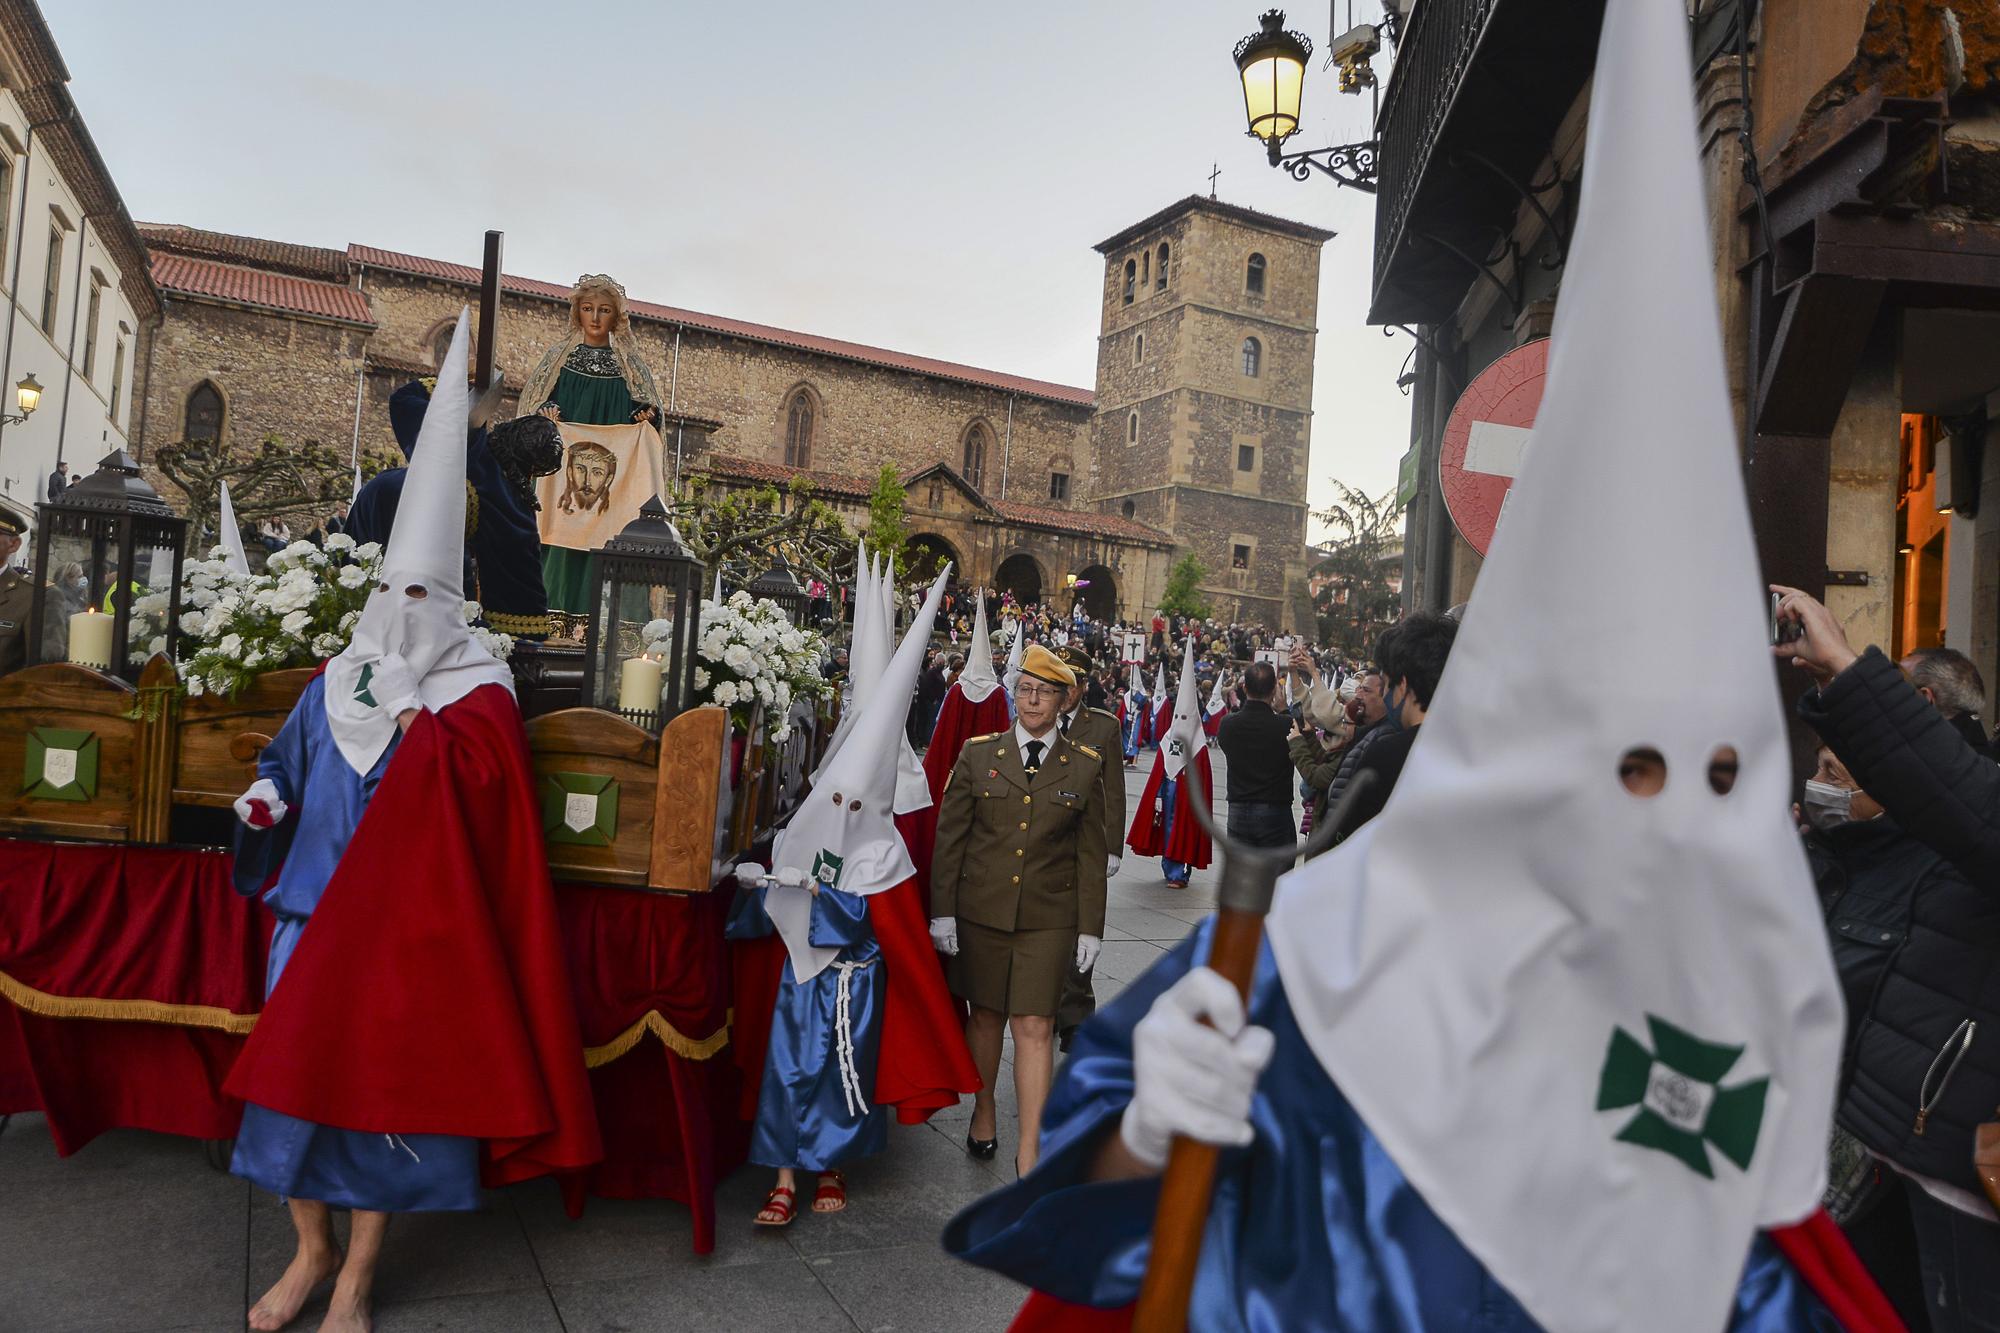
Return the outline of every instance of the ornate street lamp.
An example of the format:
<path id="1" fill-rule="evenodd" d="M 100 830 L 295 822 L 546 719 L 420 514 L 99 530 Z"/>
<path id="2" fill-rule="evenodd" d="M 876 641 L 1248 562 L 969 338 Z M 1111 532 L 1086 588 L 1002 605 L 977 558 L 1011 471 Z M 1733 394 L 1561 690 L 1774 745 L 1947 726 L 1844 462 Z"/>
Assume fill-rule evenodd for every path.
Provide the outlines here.
<path id="1" fill-rule="evenodd" d="M 1314 47 L 1302 33 L 1284 30 L 1284 10 L 1272 9 L 1260 16 L 1260 29 L 1235 45 L 1234 56 L 1243 90 L 1249 135 L 1265 143 L 1270 165 L 1287 169 L 1296 179 L 1307 180 L 1314 168 L 1334 178 L 1337 184 L 1373 193 L 1375 189 L 1377 140 L 1285 154 L 1282 146 L 1299 129 L 1305 67 Z M 1332 58 L 1340 65 L 1340 91 L 1353 93 L 1375 84 L 1369 60 L 1381 47 L 1375 28 L 1363 24 L 1336 40 Z"/>
<path id="2" fill-rule="evenodd" d="M 29 664 L 66 659 L 136 682 L 147 660 L 157 651 L 173 658 L 179 623 L 181 573 L 187 527 L 143 478 L 135 462 L 121 449 L 101 460 L 95 473 L 66 488 L 58 499 L 37 505 L 35 574 L 27 646 Z M 150 599 L 165 597 L 157 609 Z"/>
<path id="3" fill-rule="evenodd" d="M 0 424 L 22 424 L 38 407 L 44 390 L 31 372 L 15 385 L 19 413 L 0 413 Z"/>
<path id="4" fill-rule="evenodd" d="M 754 598 L 771 600 L 781 607 L 794 627 L 802 624 L 811 600 L 780 552 L 774 552 L 772 565 L 753 582 L 748 589 Z"/>
<path id="5" fill-rule="evenodd" d="M 659 499 L 654 496 L 622 531 L 592 556 L 591 579 L 596 592 L 586 625 L 584 699 L 587 704 L 610 711 L 654 734 L 692 702 L 703 565 L 687 551 Z M 645 624 L 664 619 L 670 628 L 664 641 L 649 647 L 641 635 Z"/>

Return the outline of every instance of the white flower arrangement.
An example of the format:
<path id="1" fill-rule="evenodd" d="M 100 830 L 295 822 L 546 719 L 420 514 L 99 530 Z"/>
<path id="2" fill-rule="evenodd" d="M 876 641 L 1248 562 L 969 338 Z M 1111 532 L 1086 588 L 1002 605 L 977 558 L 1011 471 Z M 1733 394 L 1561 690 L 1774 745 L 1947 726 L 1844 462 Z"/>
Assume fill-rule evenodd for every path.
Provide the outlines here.
<path id="1" fill-rule="evenodd" d="M 270 556 L 265 574 L 239 575 L 231 569 L 220 546 L 205 560 L 188 562 L 183 569 L 181 629 L 184 655 L 177 667 L 188 695 L 236 696 L 263 672 L 311 665 L 345 650 L 377 576 L 383 552 L 379 543 L 356 544 L 349 535 L 333 534 L 323 548 L 301 540 Z M 476 625 L 479 603 L 467 601 L 462 609 L 474 639 L 497 659 L 505 660 L 512 653 L 513 639 Z M 156 594 L 163 617 L 166 597 Z"/>
<path id="2" fill-rule="evenodd" d="M 776 601 L 756 599 L 740 590 L 720 606 L 706 600 L 700 606 L 694 675 L 695 703 L 713 703 L 731 710 L 733 721 L 747 729 L 753 709 L 761 702 L 772 725 L 770 739 L 779 743 L 790 737 L 790 709 L 794 698 L 823 699 L 830 691 L 819 670 L 823 644 L 820 634 L 794 627 Z M 642 627 L 641 638 L 647 652 L 664 656 L 672 631 L 672 622 L 659 618 Z"/>

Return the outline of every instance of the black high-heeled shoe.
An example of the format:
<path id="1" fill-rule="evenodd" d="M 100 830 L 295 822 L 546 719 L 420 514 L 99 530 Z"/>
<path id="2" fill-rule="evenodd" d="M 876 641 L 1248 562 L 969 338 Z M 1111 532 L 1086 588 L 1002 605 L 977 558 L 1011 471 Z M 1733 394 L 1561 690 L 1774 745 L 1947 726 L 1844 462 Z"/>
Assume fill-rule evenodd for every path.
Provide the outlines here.
<path id="1" fill-rule="evenodd" d="M 965 1141 L 968 1154 L 976 1160 L 991 1160 L 996 1156 L 998 1143 L 997 1137 L 984 1140 L 976 1139 L 969 1132 Z"/>

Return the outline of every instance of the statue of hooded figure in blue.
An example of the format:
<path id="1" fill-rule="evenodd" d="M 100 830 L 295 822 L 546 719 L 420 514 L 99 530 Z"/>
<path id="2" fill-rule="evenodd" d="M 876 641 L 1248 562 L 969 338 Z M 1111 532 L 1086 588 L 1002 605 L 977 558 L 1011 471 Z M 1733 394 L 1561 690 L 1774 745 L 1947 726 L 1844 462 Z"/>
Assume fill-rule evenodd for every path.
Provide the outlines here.
<path id="1" fill-rule="evenodd" d="M 1817 900 L 1788 817 L 1790 764 L 1723 366 L 1681 0 L 1609 0 L 1593 88 L 1581 207 L 1535 436 L 1426 725 L 1387 807 L 1352 838 L 1280 879 L 1246 998 L 1208 966 L 1213 917 L 1080 1029 L 1044 1115 L 1041 1163 L 1028 1177 L 972 1205 L 946 1227 L 946 1249 L 1076 1307 L 1028 1327 L 1107 1327 L 1139 1295 L 1171 1140 L 1180 1136 L 1220 1148 L 1186 1322 L 1204 1333 L 1411 1330 L 1822 1333 L 1897 1325 L 1819 1207 L 1844 1024 Z M 1625 775 L 1620 753 L 1656 746 L 1660 781 Z M 1792 1264 L 1801 1232 L 1820 1238 L 1829 1264 Z M 1646 654 L 1604 651 L 1643 639 Z"/>
<path id="2" fill-rule="evenodd" d="M 542 573 L 534 479 L 559 470 L 563 455 L 561 436 L 555 423 L 537 414 L 470 429 L 466 446 L 466 479 L 477 504 L 469 505 L 465 549 L 465 587 L 475 589 L 485 625 L 501 633 L 534 641 L 549 633 L 549 608 Z M 350 509 L 346 531 L 359 543 L 387 543 L 395 521 L 408 466 L 381 471 L 360 487 Z M 392 429 L 406 460 L 414 459 L 423 421 L 439 379 L 425 378 L 402 385 L 390 397 L 389 412 Z"/>

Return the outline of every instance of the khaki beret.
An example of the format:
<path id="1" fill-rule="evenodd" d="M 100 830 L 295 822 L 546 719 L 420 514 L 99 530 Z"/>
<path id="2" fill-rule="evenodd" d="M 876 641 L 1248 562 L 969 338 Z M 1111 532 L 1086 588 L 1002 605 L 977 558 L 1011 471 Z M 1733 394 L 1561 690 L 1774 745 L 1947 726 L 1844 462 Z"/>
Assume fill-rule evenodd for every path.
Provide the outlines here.
<path id="1" fill-rule="evenodd" d="M 1057 655 L 1041 644 L 1030 644 L 1026 651 L 1022 667 L 1023 674 L 1036 677 L 1041 680 L 1068 688 L 1076 684 L 1076 676 Z"/>

